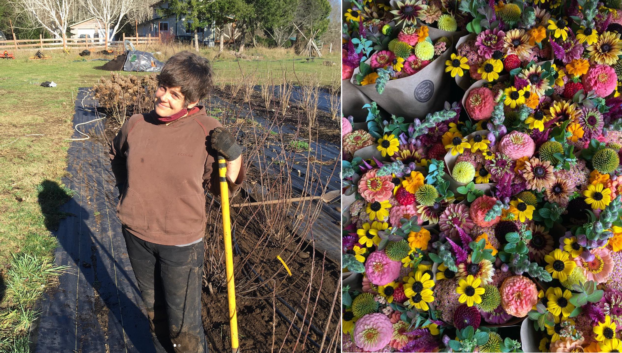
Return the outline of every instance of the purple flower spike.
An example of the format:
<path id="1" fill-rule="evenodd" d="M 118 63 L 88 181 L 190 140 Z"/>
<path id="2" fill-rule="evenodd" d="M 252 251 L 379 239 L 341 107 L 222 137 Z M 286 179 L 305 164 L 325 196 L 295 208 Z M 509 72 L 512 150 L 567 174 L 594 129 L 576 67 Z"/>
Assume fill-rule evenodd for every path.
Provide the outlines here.
<path id="1" fill-rule="evenodd" d="M 378 160 L 374 157 L 372 157 L 376 163 L 376 166 L 377 164 L 378 168 L 382 168 L 383 167 L 383 163 Z"/>

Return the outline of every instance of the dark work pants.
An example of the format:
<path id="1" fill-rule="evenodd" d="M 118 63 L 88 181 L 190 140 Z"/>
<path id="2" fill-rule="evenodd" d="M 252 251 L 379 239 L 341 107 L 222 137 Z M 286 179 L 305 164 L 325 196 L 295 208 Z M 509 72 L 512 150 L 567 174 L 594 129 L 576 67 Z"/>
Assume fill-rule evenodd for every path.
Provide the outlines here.
<path id="1" fill-rule="evenodd" d="M 134 236 L 123 227 L 123 231 L 131 264 L 148 313 L 154 344 L 158 353 L 177 353 L 186 352 L 207 353 L 208 351 L 201 319 L 201 286 L 203 269 L 204 249 L 203 242 L 183 247 L 161 245 L 148 242 Z"/>

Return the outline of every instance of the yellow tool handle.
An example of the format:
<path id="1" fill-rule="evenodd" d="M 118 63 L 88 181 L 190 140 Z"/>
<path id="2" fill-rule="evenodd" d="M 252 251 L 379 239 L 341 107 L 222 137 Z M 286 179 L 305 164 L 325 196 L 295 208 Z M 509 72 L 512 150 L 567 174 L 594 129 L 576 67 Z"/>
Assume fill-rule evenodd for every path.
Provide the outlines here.
<path id="1" fill-rule="evenodd" d="M 221 197 L 222 215 L 226 261 L 226 269 L 228 293 L 229 310 L 230 316 L 231 338 L 232 352 L 237 353 L 239 349 L 237 315 L 235 296 L 235 288 L 234 275 L 233 256 L 230 215 L 229 194 L 228 184 L 226 178 L 226 161 L 224 157 L 220 156 L 218 158 Z"/>

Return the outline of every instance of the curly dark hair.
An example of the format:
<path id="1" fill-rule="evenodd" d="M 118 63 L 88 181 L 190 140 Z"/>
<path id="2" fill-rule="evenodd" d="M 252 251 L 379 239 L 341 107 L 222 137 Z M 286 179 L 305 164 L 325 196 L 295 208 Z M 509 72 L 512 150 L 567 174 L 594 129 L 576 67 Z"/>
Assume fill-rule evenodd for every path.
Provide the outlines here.
<path id="1" fill-rule="evenodd" d="M 212 88 L 212 82 L 213 72 L 209 60 L 196 54 L 186 51 L 182 51 L 172 56 L 166 63 L 157 78 L 159 86 L 169 87 L 181 87 L 180 91 L 184 95 L 186 104 L 199 101 L 207 96 Z"/>

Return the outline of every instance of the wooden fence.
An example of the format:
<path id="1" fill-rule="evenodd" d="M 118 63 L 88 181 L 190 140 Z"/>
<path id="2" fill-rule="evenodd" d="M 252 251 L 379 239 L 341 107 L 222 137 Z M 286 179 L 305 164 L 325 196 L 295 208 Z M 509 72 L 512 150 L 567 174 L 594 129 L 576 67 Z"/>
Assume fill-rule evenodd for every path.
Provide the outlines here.
<path id="1" fill-rule="evenodd" d="M 25 49 L 23 50 L 39 50 L 74 49 L 104 49 L 106 44 L 98 39 L 86 38 L 66 38 L 44 39 L 40 36 L 40 39 L 29 39 L 0 41 L 0 52 Z M 135 47 L 162 43 L 160 37 L 151 37 L 150 35 L 146 37 L 126 37 L 124 33 L 121 41 L 110 41 L 108 44 L 109 48 L 112 49 L 117 46 L 122 46 L 126 40 L 130 41 Z"/>

